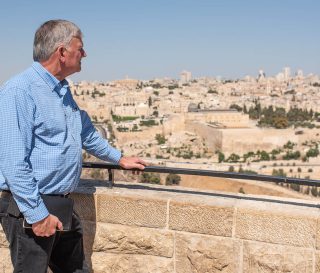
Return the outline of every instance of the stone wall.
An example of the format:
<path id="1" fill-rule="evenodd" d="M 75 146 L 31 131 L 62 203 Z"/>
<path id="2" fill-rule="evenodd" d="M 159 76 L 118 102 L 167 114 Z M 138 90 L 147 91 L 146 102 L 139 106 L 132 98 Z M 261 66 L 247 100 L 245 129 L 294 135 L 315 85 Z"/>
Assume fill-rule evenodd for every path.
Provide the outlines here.
<path id="1" fill-rule="evenodd" d="M 222 151 L 223 136 L 222 132 L 218 129 L 211 127 L 206 123 L 196 122 L 190 121 L 186 121 L 186 130 L 192 132 L 196 134 L 200 137 L 202 138 L 209 150 L 209 151 L 214 152 L 218 150 Z"/>
<path id="2" fill-rule="evenodd" d="M 102 181 L 82 181 L 81 187 L 73 195 L 77 210 L 83 220 L 86 256 L 93 272 L 168 273 L 272 273 L 313 273 L 320 272 L 320 220 L 319 203 L 311 201 L 223 193 L 208 191 L 194 191 L 180 187 L 169 187 L 118 182 L 116 187 L 112 189 L 105 188 Z M 0 231 L 0 272 L 12 272 L 5 236 Z"/>
<path id="3" fill-rule="evenodd" d="M 186 119 L 192 121 L 196 121 L 206 123 L 215 123 L 226 126 L 226 127 L 231 128 L 247 128 L 249 125 L 249 115 L 245 114 L 235 111 L 230 110 L 224 111 L 215 110 L 215 111 L 190 112 L 186 113 Z"/>

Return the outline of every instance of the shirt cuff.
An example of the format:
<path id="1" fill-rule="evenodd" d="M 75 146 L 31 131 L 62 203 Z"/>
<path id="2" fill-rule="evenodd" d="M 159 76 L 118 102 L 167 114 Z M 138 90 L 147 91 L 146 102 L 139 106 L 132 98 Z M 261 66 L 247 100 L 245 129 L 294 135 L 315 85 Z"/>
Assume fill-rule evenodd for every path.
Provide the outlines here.
<path id="1" fill-rule="evenodd" d="M 23 214 L 26 220 L 29 224 L 32 224 L 40 221 L 47 217 L 49 214 L 49 213 L 42 199 L 41 200 L 38 206 L 34 208 L 31 208 L 25 211 L 24 212 Z"/>
<path id="2" fill-rule="evenodd" d="M 110 151 L 108 155 L 108 161 L 112 162 L 113 163 L 118 164 L 122 156 L 120 151 L 112 147 L 110 147 Z"/>

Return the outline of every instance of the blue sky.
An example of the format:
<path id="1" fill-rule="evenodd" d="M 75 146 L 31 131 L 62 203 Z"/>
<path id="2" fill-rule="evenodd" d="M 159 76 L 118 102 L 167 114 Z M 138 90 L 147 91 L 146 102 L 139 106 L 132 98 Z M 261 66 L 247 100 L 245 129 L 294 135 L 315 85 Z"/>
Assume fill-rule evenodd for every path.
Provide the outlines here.
<path id="1" fill-rule="evenodd" d="M 249 75 L 256 76 L 259 69 L 263 69 L 267 75 L 274 75 L 286 66 L 290 66 L 293 72 L 300 68 L 306 73 L 320 74 L 320 15 L 320 0 L 272 0 L 266 1 L 244 0 L 135 0 L 47 1 L 43 0 L 23 1 L 2 1 L 0 8 L 0 83 L 29 66 L 32 62 L 32 46 L 34 33 L 38 26 L 46 20 L 60 18 L 74 21 L 84 32 L 84 43 L 88 56 L 82 63 L 82 71 L 70 78 L 76 81 L 85 80 L 108 81 L 127 77 L 145 80 L 161 77 L 178 78 L 182 70 L 191 71 L 194 77 L 207 76 L 220 76 L 228 78 L 239 78 Z"/>

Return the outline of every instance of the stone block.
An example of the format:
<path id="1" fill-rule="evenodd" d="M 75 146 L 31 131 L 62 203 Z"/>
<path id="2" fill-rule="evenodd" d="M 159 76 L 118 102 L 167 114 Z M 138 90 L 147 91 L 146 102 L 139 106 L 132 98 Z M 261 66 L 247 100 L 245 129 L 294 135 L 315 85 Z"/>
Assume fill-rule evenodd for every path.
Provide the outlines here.
<path id="1" fill-rule="evenodd" d="M 151 256 L 141 255 L 116 255 L 112 254 L 98 253 L 94 252 L 92 256 L 93 272 L 96 273 L 151 273 L 172 273 L 174 272 L 172 259 Z"/>
<path id="2" fill-rule="evenodd" d="M 234 240 L 235 239 L 213 237 L 211 236 L 189 234 L 176 234 L 176 273 L 183 273 L 205 272 L 216 273 L 230 273 L 239 272 L 240 256 L 240 241 Z"/>
<path id="3" fill-rule="evenodd" d="M 320 217 L 317 221 L 317 225 L 316 238 L 316 249 L 319 250 L 320 250 Z"/>
<path id="4" fill-rule="evenodd" d="M 169 217 L 169 228 L 175 230 L 184 231 L 207 234 L 215 235 L 219 236 L 232 237 L 232 230 L 234 209 L 232 207 L 228 207 L 210 206 L 202 204 L 182 202 L 177 202 L 174 201 L 170 202 Z"/>
<path id="5" fill-rule="evenodd" d="M 139 254 L 166 257 L 172 257 L 173 255 L 174 243 L 173 232 L 163 230 L 138 227 L 134 227 L 101 223 L 85 222 L 83 226 L 84 226 L 85 241 L 89 248 L 96 252 L 119 253 L 124 254 Z M 92 243 L 90 248 L 90 242 Z"/>
<path id="6" fill-rule="evenodd" d="M 256 272 L 273 273 L 275 272 L 280 273 L 313 273 L 313 255 L 312 250 L 309 250 L 287 246 L 275 245 L 262 243 L 248 242 L 244 242 L 243 259 L 243 273 L 258 273 Z"/>
<path id="7" fill-rule="evenodd" d="M 13 271 L 13 267 L 11 262 L 10 253 L 8 248 L 4 248 L 0 247 L 0 272 L 3 273 L 12 273 Z"/>
<path id="8" fill-rule="evenodd" d="M 296 214 L 290 214 L 268 211 L 262 211 L 239 208 L 236 217 L 236 221 L 235 236 L 238 238 L 271 243 L 307 247 L 315 247 L 315 241 L 317 221 L 316 218 Z"/>
<path id="9" fill-rule="evenodd" d="M 93 194 L 71 193 L 71 197 L 74 201 L 74 207 L 76 212 L 77 212 L 81 219 L 89 221 L 96 221 L 96 214 L 95 199 L 95 195 Z"/>
<path id="10" fill-rule="evenodd" d="M 115 195 L 99 194 L 97 197 L 97 221 L 118 224 L 131 225 L 149 227 L 166 227 L 167 201 L 163 200 L 149 199 L 146 197 L 117 196 Z"/>
<path id="11" fill-rule="evenodd" d="M 320 251 L 317 251 L 315 257 L 316 261 L 315 266 L 315 273 L 319 273 L 320 271 Z"/>
<path id="12" fill-rule="evenodd" d="M 9 247 L 9 244 L 7 240 L 1 225 L 0 226 L 0 248 L 4 248 Z"/>

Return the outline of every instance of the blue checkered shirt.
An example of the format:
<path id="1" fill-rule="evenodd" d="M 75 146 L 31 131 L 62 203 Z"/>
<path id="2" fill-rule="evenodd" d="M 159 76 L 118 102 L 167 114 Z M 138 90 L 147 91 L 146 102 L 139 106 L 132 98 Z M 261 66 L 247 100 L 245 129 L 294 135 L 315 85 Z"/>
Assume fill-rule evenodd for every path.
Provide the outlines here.
<path id="1" fill-rule="evenodd" d="M 82 148 L 97 157 L 117 164 L 121 156 L 121 152 L 110 146 L 107 141 L 101 137 L 94 127 L 87 113 L 79 109 L 71 94 L 67 80 L 60 82 L 39 63 L 35 61 L 30 68 L 10 80 L 1 87 L 0 94 L 0 190 L 11 190 L 20 210 L 29 223 L 36 223 L 49 215 L 40 194 L 63 194 L 71 192 L 77 187 L 81 173 L 82 161 Z"/>

